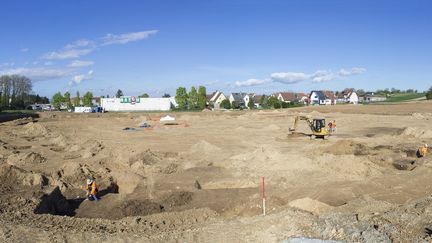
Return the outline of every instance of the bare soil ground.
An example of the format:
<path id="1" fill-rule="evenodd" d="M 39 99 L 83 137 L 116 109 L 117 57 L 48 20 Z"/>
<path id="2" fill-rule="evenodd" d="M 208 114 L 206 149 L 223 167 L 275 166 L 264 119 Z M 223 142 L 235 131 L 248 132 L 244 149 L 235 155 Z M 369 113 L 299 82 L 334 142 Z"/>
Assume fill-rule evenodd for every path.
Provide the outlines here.
<path id="1" fill-rule="evenodd" d="M 56 112 L 40 113 L 38 118 L 26 118 L 0 123 L 0 240 L 7 242 L 81 242 L 85 240 L 119 242 L 278 242 L 295 237 L 302 237 L 353 242 L 394 242 L 432 241 L 432 209 L 431 156 L 419 160 L 415 156 L 416 149 L 423 143 L 432 143 L 432 102 L 381 105 L 314 107 L 268 111 L 169 113 L 177 119 L 178 125 L 164 125 L 157 122 L 159 117 L 166 114 L 143 113 L 72 114 Z M 292 136 L 287 132 L 297 114 L 336 120 L 337 132 L 325 140 L 312 140 L 305 136 Z M 100 187 L 100 200 L 96 202 L 84 200 L 85 194 L 82 188 L 88 176 L 94 176 Z M 266 179 L 267 215 L 262 217 L 260 182 L 263 175 Z M 309 133 L 306 124 L 300 124 L 299 132 Z M 151 124 L 151 128 L 138 128 L 144 122 Z M 136 130 L 122 130 L 128 127 Z"/>

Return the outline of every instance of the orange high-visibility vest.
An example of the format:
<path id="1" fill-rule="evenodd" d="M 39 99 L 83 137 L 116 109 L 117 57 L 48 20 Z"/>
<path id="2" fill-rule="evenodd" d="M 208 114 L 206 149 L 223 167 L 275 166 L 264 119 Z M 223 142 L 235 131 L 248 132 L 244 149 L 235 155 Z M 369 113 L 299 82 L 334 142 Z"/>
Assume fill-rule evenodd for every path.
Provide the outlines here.
<path id="1" fill-rule="evenodd" d="M 91 189 L 89 184 L 86 185 L 86 189 L 88 192 L 89 190 L 91 195 L 96 195 L 98 191 L 97 186 L 95 182 L 94 180 L 91 185 Z"/>

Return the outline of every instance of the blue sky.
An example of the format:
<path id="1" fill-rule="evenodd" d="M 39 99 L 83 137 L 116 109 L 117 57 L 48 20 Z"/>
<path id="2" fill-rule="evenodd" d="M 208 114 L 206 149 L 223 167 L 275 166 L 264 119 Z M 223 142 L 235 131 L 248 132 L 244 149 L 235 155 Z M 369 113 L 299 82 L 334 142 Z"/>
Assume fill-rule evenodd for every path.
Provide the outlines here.
<path id="1" fill-rule="evenodd" d="M 34 92 L 51 97 L 57 91 L 85 92 L 90 90 L 96 95 L 113 95 L 117 89 L 122 89 L 126 95 L 137 95 L 146 92 L 155 97 L 167 93 L 173 95 L 178 86 L 206 85 L 208 91 L 221 90 L 225 92 L 239 91 L 265 93 L 280 91 L 309 91 L 313 89 L 341 90 L 346 87 L 369 89 L 390 88 L 427 90 L 432 84 L 430 73 L 432 69 L 432 1 L 393 1 L 300 0 L 294 1 L 286 0 L 166 1 L 162 0 L 144 1 L 77 0 L 73 1 L 43 0 L 38 1 L 6 0 L 1 2 L 0 74 L 20 74 L 28 76 L 34 81 Z"/>

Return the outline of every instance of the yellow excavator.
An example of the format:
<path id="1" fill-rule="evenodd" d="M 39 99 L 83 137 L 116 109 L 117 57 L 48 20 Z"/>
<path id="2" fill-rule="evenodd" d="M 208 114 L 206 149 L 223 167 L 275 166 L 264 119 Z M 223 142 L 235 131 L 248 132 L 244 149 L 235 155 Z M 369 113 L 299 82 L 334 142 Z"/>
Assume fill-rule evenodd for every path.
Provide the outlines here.
<path id="1" fill-rule="evenodd" d="M 308 125 L 311 130 L 312 134 L 304 134 L 311 137 L 311 139 L 313 135 L 316 138 L 320 138 L 325 139 L 325 137 L 329 135 L 329 132 L 326 127 L 325 119 L 321 118 L 319 118 L 311 119 L 305 116 L 296 116 L 294 122 L 293 127 L 288 130 L 293 133 L 292 134 L 296 133 L 296 131 L 299 120 L 303 120 L 307 122 Z"/>

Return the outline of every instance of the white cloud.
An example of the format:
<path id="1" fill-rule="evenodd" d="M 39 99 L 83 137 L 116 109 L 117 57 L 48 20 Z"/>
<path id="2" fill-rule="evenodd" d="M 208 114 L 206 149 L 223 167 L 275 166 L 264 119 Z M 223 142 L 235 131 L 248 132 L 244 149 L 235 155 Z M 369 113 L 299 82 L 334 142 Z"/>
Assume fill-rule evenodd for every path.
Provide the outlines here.
<path id="1" fill-rule="evenodd" d="M 276 72 L 271 74 L 269 79 L 249 79 L 245 81 L 236 81 L 234 86 L 238 87 L 259 85 L 268 83 L 275 82 L 286 84 L 293 84 L 309 80 L 315 83 L 330 81 L 344 76 L 348 76 L 352 75 L 361 74 L 367 71 L 365 68 L 355 67 L 348 70 L 344 69 L 338 70 L 340 71 L 336 73 L 329 70 L 319 70 L 315 72 L 310 74 L 301 72 Z"/>
<path id="2" fill-rule="evenodd" d="M 86 55 L 93 51 L 93 49 L 66 49 L 68 50 L 64 50 L 56 52 L 52 52 L 48 53 L 43 56 L 44 59 L 53 60 L 59 60 L 75 58 Z"/>
<path id="3" fill-rule="evenodd" d="M 337 73 L 341 76 L 347 76 L 359 74 L 365 73 L 367 70 L 365 68 L 355 67 L 353 68 L 352 68 L 348 70 L 344 69 L 339 69 L 341 70 Z"/>
<path id="4" fill-rule="evenodd" d="M 75 75 L 69 83 L 69 86 L 77 85 L 81 83 L 81 82 L 86 80 L 90 80 L 94 77 L 93 76 L 94 71 L 92 70 L 91 70 L 86 74 Z"/>
<path id="5" fill-rule="evenodd" d="M 18 67 L 20 68 L 9 69 L 0 71 L 0 74 L 9 75 L 17 74 L 18 75 L 23 75 L 28 77 L 33 81 L 39 81 L 56 79 L 65 77 L 71 75 L 71 74 L 73 70 L 66 68 L 41 67 L 28 68 L 22 67 Z"/>
<path id="6" fill-rule="evenodd" d="M 150 30 L 148 31 L 134 32 L 117 35 L 112 34 L 108 34 L 104 37 L 102 39 L 102 45 L 123 44 L 148 38 L 150 36 L 157 33 L 159 31 L 157 30 Z"/>
<path id="7" fill-rule="evenodd" d="M 278 72 L 276 73 L 272 73 L 270 76 L 272 80 L 278 82 L 288 84 L 298 83 L 299 82 L 304 81 L 310 78 L 310 75 L 304 73 L 292 72 Z"/>
<path id="8" fill-rule="evenodd" d="M 58 51 L 54 51 L 47 53 L 42 56 L 43 59 L 54 60 L 62 60 L 67 59 L 78 58 L 86 55 L 94 51 L 99 47 L 107 45 L 118 44 L 125 44 L 130 42 L 137 41 L 148 38 L 150 36 L 158 32 L 158 30 L 150 30 L 148 31 L 134 32 L 117 35 L 112 34 L 108 34 L 104 36 L 101 40 L 96 42 L 91 40 L 84 39 L 78 40 L 72 43 L 68 44 L 62 49 Z"/>
<path id="9" fill-rule="evenodd" d="M 93 41 L 85 39 L 80 39 L 82 40 L 78 40 L 70 44 L 67 44 L 65 47 L 65 49 L 73 49 L 86 47 L 90 46 L 94 46 L 96 44 Z"/>
<path id="10" fill-rule="evenodd" d="M 24 48 L 20 49 L 20 52 L 25 52 L 29 51 L 29 48 Z"/>
<path id="11" fill-rule="evenodd" d="M 318 70 L 312 75 L 311 76 L 312 81 L 316 83 L 322 82 L 329 81 L 333 80 L 337 78 L 337 75 L 330 71 L 324 70 Z"/>
<path id="12" fill-rule="evenodd" d="M 1 64 L 0 63 L 0 68 L 8 67 L 12 67 L 16 64 L 13 62 L 6 62 Z"/>
<path id="13" fill-rule="evenodd" d="M 94 62 L 92 61 L 87 61 L 75 60 L 71 62 L 68 66 L 69 67 L 79 68 L 80 67 L 86 67 L 94 65 Z"/>
<path id="14" fill-rule="evenodd" d="M 264 84 L 272 81 L 268 79 L 249 79 L 245 81 L 236 81 L 235 84 L 236 88 L 237 87 L 254 86 Z"/>

